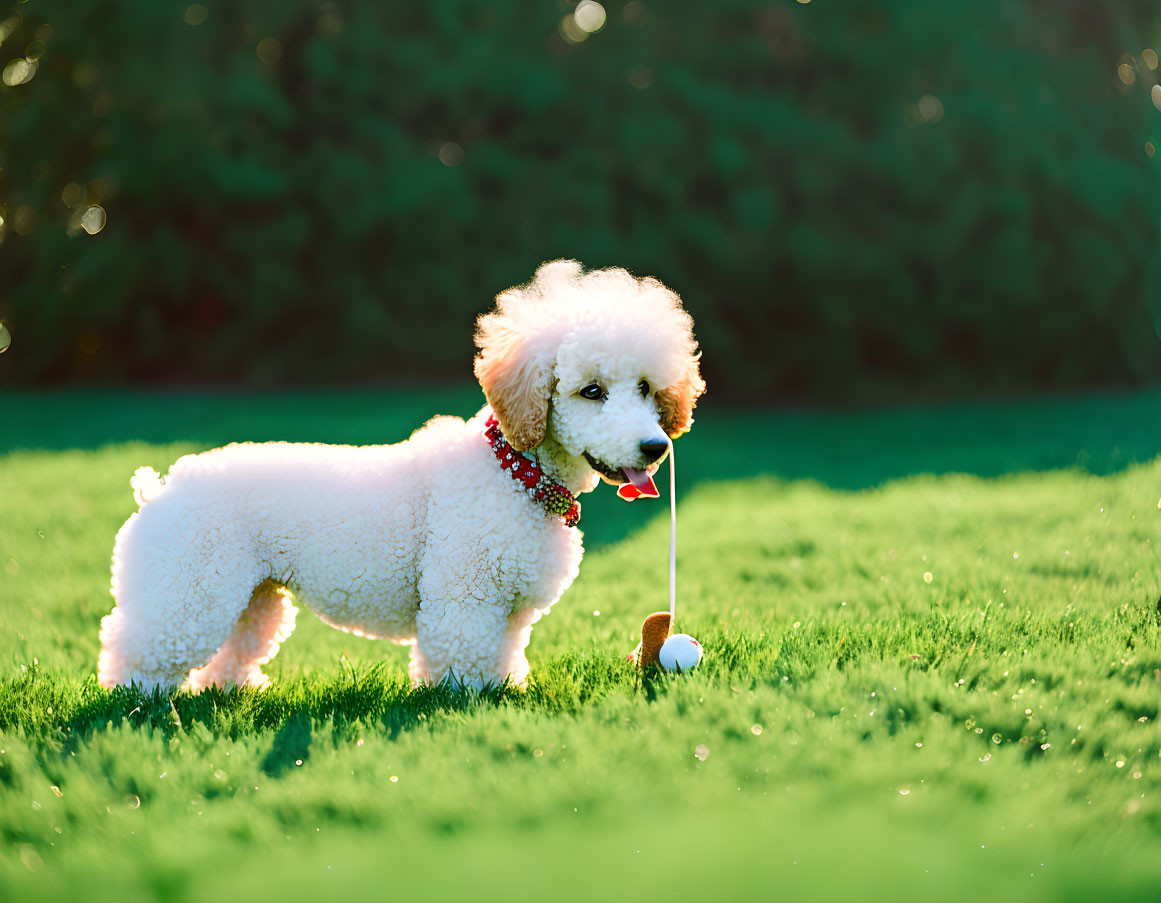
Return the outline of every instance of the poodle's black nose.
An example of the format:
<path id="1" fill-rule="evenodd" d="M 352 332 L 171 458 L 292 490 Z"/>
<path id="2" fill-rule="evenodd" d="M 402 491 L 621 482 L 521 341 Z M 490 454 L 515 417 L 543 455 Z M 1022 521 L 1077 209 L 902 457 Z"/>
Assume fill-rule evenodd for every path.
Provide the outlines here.
<path id="1" fill-rule="evenodd" d="M 666 441 L 657 439 L 650 439 L 640 442 L 640 448 L 641 452 L 647 462 L 650 463 L 657 461 L 668 449 L 668 444 Z"/>

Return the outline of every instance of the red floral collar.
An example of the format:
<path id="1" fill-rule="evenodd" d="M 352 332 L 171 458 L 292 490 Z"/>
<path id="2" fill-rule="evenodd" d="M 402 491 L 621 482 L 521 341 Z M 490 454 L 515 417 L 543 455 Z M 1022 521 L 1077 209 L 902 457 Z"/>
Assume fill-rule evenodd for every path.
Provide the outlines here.
<path id="1" fill-rule="evenodd" d="M 507 470 L 512 478 L 522 484 L 525 492 L 539 504 L 548 514 L 559 516 L 568 527 L 576 527 L 580 518 L 580 505 L 576 498 L 563 486 L 544 474 L 538 464 L 514 449 L 504 437 L 494 414 L 490 414 L 482 435 L 489 443 L 502 469 Z"/>

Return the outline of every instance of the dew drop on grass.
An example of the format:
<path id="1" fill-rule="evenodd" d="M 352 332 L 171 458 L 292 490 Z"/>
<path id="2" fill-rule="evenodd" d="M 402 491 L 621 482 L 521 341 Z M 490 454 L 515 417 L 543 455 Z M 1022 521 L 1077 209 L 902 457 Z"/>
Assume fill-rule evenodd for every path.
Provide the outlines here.
<path id="1" fill-rule="evenodd" d="M 933 574 L 929 571 L 923 573 L 923 579 L 925 583 L 930 584 L 933 582 Z"/>
<path id="2" fill-rule="evenodd" d="M 1003 739 L 1002 735 L 997 732 L 992 735 L 991 739 L 992 743 L 998 745 L 1002 743 Z"/>
<path id="3" fill-rule="evenodd" d="M 390 776 L 389 781 L 393 783 L 397 783 L 399 780 L 398 776 L 394 775 Z"/>
<path id="4" fill-rule="evenodd" d="M 759 724 L 755 724 L 751 726 L 751 731 L 753 735 L 758 736 L 762 734 L 763 730 L 762 726 Z"/>
<path id="5" fill-rule="evenodd" d="M 141 804 L 140 798 L 135 794 L 131 794 L 126 797 L 126 805 L 131 809 L 138 809 Z"/>
<path id="6" fill-rule="evenodd" d="M 695 747 L 694 756 L 700 761 L 705 761 L 708 757 L 710 752 L 708 746 L 702 744 Z"/>

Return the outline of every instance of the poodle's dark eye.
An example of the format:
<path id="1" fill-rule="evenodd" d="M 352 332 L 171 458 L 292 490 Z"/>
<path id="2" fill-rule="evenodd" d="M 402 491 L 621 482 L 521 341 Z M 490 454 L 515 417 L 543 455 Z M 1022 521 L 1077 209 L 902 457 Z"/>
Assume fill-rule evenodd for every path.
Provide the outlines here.
<path id="1" fill-rule="evenodd" d="M 591 400 L 603 400 L 606 394 L 604 389 L 599 383 L 592 383 L 580 390 L 578 394 L 582 397 Z"/>
<path id="2" fill-rule="evenodd" d="M 638 388 L 640 392 L 643 397 L 648 397 L 650 393 L 650 387 L 648 381 L 643 378 L 638 384 Z"/>

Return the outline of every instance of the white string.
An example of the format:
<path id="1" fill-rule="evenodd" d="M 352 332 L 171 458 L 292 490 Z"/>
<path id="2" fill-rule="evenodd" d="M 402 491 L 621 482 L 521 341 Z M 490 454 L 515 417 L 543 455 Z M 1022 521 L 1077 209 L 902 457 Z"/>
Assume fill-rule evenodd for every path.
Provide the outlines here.
<path id="1" fill-rule="evenodd" d="M 674 453 L 672 439 L 669 439 L 670 480 L 669 484 L 671 515 L 670 559 L 669 574 L 670 616 L 671 632 L 675 621 L 676 587 L 676 510 L 675 471 Z"/>

